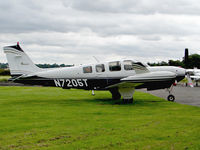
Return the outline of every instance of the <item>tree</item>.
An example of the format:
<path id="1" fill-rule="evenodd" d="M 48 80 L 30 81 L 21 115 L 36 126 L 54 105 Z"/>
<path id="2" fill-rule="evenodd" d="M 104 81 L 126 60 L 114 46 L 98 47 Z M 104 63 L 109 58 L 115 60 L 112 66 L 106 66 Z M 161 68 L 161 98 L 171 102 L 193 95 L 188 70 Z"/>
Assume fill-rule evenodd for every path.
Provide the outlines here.
<path id="1" fill-rule="evenodd" d="M 190 68 L 194 68 L 195 67 L 200 68 L 200 55 L 198 54 L 191 54 L 193 55 L 189 55 L 188 62 L 188 67 Z"/>
<path id="2" fill-rule="evenodd" d="M 1 69 L 5 69 L 8 68 L 8 63 L 0 63 L 0 67 Z"/>
<path id="3" fill-rule="evenodd" d="M 168 63 L 170 66 L 179 66 L 184 67 L 184 65 L 183 61 L 177 60 L 169 60 Z"/>

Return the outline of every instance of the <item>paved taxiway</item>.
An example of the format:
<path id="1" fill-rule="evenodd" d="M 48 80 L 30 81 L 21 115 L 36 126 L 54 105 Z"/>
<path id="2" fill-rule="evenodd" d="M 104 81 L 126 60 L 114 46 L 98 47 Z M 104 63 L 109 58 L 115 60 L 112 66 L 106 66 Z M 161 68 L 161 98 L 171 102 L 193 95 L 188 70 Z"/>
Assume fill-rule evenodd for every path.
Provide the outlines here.
<path id="1" fill-rule="evenodd" d="M 176 88 L 175 86 L 172 93 L 175 97 L 175 102 L 176 102 L 184 104 L 199 106 L 200 108 L 200 87 L 195 87 L 193 88 L 180 86 L 176 86 Z M 167 99 L 168 93 L 165 89 L 163 90 L 147 91 L 149 93 L 165 99 Z"/>

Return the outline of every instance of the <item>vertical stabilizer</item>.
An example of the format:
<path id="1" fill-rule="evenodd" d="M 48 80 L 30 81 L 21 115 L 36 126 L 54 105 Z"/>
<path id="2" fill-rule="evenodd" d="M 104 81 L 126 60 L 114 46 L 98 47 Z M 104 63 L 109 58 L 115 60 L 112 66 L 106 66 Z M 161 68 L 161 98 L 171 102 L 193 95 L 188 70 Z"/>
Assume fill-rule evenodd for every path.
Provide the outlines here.
<path id="1" fill-rule="evenodd" d="M 16 44 L 18 45 L 11 46 L 7 46 L 3 48 L 6 55 L 9 67 L 11 74 L 11 76 L 18 76 L 30 74 L 36 72 L 42 71 L 42 69 L 36 66 L 28 56 L 21 48 L 19 45 L 19 43 Z"/>

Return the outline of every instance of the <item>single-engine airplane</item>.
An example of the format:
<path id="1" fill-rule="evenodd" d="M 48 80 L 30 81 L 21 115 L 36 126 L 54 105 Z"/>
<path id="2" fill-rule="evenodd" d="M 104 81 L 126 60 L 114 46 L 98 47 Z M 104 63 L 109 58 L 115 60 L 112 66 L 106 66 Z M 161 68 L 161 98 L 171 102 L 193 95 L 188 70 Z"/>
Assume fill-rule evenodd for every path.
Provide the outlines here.
<path id="1" fill-rule="evenodd" d="M 168 101 L 174 101 L 175 97 L 171 93 L 173 85 L 176 81 L 178 82 L 185 77 L 185 69 L 178 67 L 171 66 L 155 67 L 151 67 L 144 64 L 140 62 L 136 62 L 129 59 L 106 62 L 99 62 L 95 64 L 89 64 L 71 67 L 67 67 L 50 69 L 42 69 L 36 66 L 22 49 L 18 42 L 17 45 L 11 46 L 7 46 L 3 48 L 7 58 L 12 78 L 10 80 L 14 82 L 26 84 L 37 85 L 49 86 L 56 87 L 60 87 L 64 89 L 68 89 L 73 88 L 89 90 L 107 90 L 111 92 L 113 99 L 119 99 L 123 96 L 123 103 L 133 103 L 133 96 L 135 89 L 145 88 L 148 90 L 152 90 L 163 89 L 167 88 L 169 92 Z"/>

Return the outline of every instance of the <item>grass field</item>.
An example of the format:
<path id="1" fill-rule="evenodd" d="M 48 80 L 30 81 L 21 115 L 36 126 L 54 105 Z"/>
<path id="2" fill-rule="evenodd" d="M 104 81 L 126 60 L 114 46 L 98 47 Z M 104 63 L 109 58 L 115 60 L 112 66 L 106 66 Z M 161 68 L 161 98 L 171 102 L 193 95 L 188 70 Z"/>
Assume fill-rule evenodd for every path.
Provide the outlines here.
<path id="1" fill-rule="evenodd" d="M 96 96 L 91 96 L 90 91 L 74 90 L 64 90 L 57 88 L 31 87 L 0 87 L 0 149 L 83 149 L 92 149 L 96 150 L 105 149 L 154 149 L 172 149 L 200 149 L 200 107 L 188 106 L 170 102 L 154 96 L 140 92 L 135 92 L 135 103 L 126 105 L 120 103 L 120 101 L 114 101 L 110 99 L 111 96 L 109 92 L 96 92 Z"/>
<path id="2" fill-rule="evenodd" d="M 0 76 L 0 82 L 4 82 L 9 81 L 7 80 L 12 77 L 9 76 Z"/>

